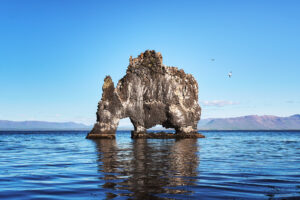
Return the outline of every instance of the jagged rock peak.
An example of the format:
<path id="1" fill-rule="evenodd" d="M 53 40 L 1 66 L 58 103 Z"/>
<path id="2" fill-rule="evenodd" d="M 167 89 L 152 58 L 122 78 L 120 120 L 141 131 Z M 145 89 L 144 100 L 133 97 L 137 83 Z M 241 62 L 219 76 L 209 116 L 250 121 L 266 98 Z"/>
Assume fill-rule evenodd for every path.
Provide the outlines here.
<path id="1" fill-rule="evenodd" d="M 196 134 L 197 130 L 197 124 L 200 119 L 201 109 L 198 103 L 198 85 L 193 76 L 175 67 L 164 66 L 162 62 L 162 55 L 154 50 L 147 50 L 136 58 L 130 57 L 126 75 L 120 80 L 115 88 L 110 76 L 106 77 L 102 88 L 103 92 L 101 100 L 98 105 L 97 116 L 97 122 L 92 130 L 87 137 L 90 138 L 100 137 L 113 138 L 120 119 L 129 117 L 134 127 L 132 134 L 133 138 L 140 137 L 148 137 L 145 130 L 159 124 L 166 128 L 174 128 L 176 131 L 176 136 L 185 138 L 188 137 L 196 137 L 201 136 Z"/>
<path id="2" fill-rule="evenodd" d="M 142 66 L 151 68 L 157 66 L 161 68 L 162 66 L 162 56 L 160 52 L 156 52 L 153 50 L 146 50 L 145 52 L 140 54 L 137 58 L 132 58 L 132 56 L 130 56 L 129 63 L 129 67 L 127 68 L 136 67 Z"/>

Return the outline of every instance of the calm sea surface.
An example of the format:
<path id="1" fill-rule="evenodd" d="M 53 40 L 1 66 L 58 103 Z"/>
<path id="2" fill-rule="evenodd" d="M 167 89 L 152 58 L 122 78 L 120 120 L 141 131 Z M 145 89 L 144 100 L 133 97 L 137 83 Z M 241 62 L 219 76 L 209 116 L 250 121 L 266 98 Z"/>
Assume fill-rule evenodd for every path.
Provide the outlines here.
<path id="1" fill-rule="evenodd" d="M 202 132 L 208 138 L 202 139 L 185 139 L 181 140 L 169 139 L 165 140 L 153 139 L 141 139 L 131 140 L 129 132 L 117 132 L 117 140 L 101 140 L 95 141 L 85 139 L 87 132 L 0 132 L 0 199 L 125 199 L 255 199 L 300 199 L 300 132 Z"/>

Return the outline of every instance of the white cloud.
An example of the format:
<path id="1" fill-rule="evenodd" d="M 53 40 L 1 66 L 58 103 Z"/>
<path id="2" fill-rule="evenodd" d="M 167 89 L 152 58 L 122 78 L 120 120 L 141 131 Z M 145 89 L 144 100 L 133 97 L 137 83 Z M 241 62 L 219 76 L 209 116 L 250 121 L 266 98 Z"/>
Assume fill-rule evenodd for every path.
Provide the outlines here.
<path id="1" fill-rule="evenodd" d="M 240 102 L 236 102 L 224 100 L 213 100 L 211 101 L 200 101 L 200 105 L 208 106 L 223 107 L 229 105 L 238 105 L 239 103 Z"/>
<path id="2" fill-rule="evenodd" d="M 286 103 L 291 104 L 296 104 L 300 102 L 300 101 L 288 100 L 287 99 Z"/>

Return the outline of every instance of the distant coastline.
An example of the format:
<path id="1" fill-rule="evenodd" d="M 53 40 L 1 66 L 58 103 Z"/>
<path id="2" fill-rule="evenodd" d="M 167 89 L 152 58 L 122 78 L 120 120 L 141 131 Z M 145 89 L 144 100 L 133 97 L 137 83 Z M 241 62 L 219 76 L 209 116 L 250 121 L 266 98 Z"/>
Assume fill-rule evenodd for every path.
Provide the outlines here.
<path id="1" fill-rule="evenodd" d="M 58 131 L 73 130 L 71 131 L 78 130 L 89 130 L 93 127 L 81 123 L 69 122 L 57 122 L 37 121 L 18 121 L 0 120 L 0 131 Z"/>
<path id="2" fill-rule="evenodd" d="M 288 117 L 282 117 L 267 115 L 260 116 L 256 115 L 252 115 L 239 117 L 227 118 L 217 118 L 203 119 L 199 121 L 198 126 L 198 131 L 203 131 L 207 132 L 214 131 L 251 131 L 255 132 L 260 131 L 296 131 L 294 132 L 300 131 L 300 115 L 296 114 Z M 58 122 L 36 121 L 18 121 L 0 120 L 0 131 L 90 131 L 93 126 L 80 123 L 72 122 Z M 120 123 L 117 131 L 130 131 L 134 129 L 128 125 L 124 126 L 124 125 Z M 158 126 L 148 129 L 151 131 L 172 131 L 171 129 L 167 130 L 160 126 Z"/>

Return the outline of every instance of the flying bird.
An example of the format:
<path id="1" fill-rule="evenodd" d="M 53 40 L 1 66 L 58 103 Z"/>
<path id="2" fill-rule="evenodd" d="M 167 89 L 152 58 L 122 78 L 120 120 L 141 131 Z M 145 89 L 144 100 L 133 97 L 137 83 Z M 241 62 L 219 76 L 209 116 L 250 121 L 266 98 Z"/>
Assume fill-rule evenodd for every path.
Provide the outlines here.
<path id="1" fill-rule="evenodd" d="M 215 61 L 214 57 L 213 59 L 212 57 L 211 61 Z"/>
<path id="2" fill-rule="evenodd" d="M 230 79 L 232 75 L 232 71 L 231 70 L 228 74 L 228 75 Z"/>

